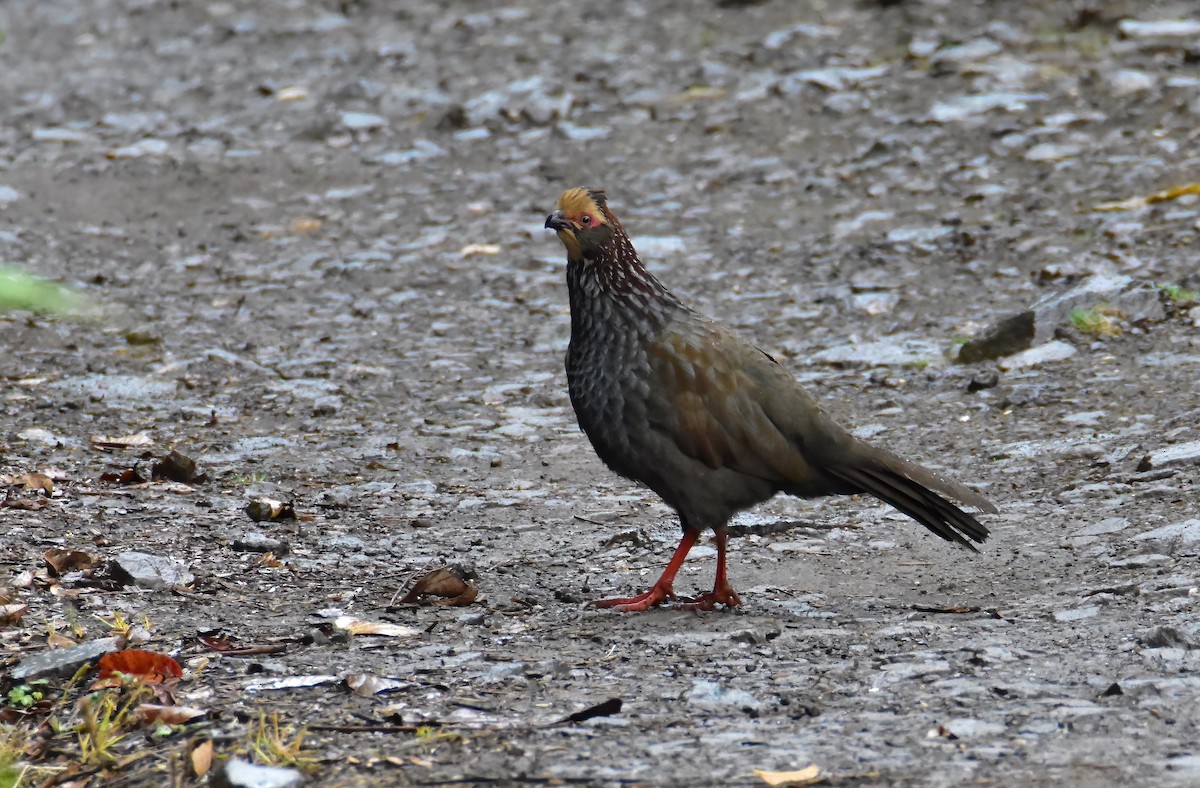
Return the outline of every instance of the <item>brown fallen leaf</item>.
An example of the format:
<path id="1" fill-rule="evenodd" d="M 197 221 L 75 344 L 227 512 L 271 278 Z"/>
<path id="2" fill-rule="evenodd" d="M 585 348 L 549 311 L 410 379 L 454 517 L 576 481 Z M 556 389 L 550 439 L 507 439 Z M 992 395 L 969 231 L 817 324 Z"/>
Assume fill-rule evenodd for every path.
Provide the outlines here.
<path id="1" fill-rule="evenodd" d="M 15 624 L 19 621 L 28 610 L 28 606 L 24 604 L 5 604 L 0 606 L 0 626 L 7 626 Z"/>
<path id="2" fill-rule="evenodd" d="M 161 479 L 166 479 L 186 484 L 201 484 L 207 481 L 207 474 L 199 471 L 194 460 L 173 449 L 170 453 L 152 467 L 152 478 L 156 480 Z"/>
<path id="3" fill-rule="evenodd" d="M 78 644 L 75 640 L 55 632 L 51 632 L 47 637 L 47 644 L 49 648 L 54 649 L 68 648 Z"/>
<path id="4" fill-rule="evenodd" d="M 72 571 L 85 571 L 94 567 L 98 559 L 82 551 L 59 548 L 49 548 L 43 555 L 43 560 L 56 576 L 61 576 Z"/>
<path id="5" fill-rule="evenodd" d="M 16 476 L 0 476 L 0 483 L 16 486 L 20 486 L 25 490 L 37 490 L 43 492 L 48 496 L 53 495 L 54 484 L 50 477 L 44 474 L 35 472 L 29 472 Z"/>
<path id="6" fill-rule="evenodd" d="M 418 579 L 408 593 L 399 600 L 399 604 L 429 604 L 451 606 L 461 606 L 470 604 L 475 601 L 479 592 L 446 566 L 427 573 Z M 428 600 L 423 598 L 428 596 L 444 597 L 439 600 Z"/>
<path id="7" fill-rule="evenodd" d="M 181 678 L 183 674 L 181 666 L 174 659 L 167 655 L 139 649 L 124 649 L 119 651 L 107 653 L 98 661 L 99 677 L 102 681 L 113 677 L 118 672 L 147 684 L 161 683 L 166 680 Z"/>
<path id="8" fill-rule="evenodd" d="M 213 760 L 214 746 L 212 740 L 205 740 L 194 745 L 191 750 L 190 755 L 190 760 L 192 769 L 196 776 L 201 777 L 205 776 L 211 768 Z"/>
<path id="9" fill-rule="evenodd" d="M 419 635 L 420 631 L 412 627 L 383 622 L 370 622 L 347 616 L 341 616 L 333 621 L 335 628 L 344 630 L 353 635 L 374 635 L 392 637 L 415 637 Z"/>
<path id="10" fill-rule="evenodd" d="M 0 508 L 7 508 L 17 510 L 38 511 L 48 506 L 49 500 L 45 498 L 37 498 L 33 499 L 23 498 L 14 498 L 7 494 L 4 499 L 0 499 Z"/>
<path id="11" fill-rule="evenodd" d="M 824 779 L 820 767 L 814 764 L 800 770 L 783 772 L 766 771 L 754 769 L 754 774 L 764 781 L 768 785 L 777 788 L 784 786 L 802 786 L 816 783 Z"/>
<path id="12" fill-rule="evenodd" d="M 135 466 L 131 468 L 126 468 L 120 471 L 104 472 L 100 477 L 100 481 L 107 484 L 130 485 L 141 484 L 147 481 L 139 472 Z"/>

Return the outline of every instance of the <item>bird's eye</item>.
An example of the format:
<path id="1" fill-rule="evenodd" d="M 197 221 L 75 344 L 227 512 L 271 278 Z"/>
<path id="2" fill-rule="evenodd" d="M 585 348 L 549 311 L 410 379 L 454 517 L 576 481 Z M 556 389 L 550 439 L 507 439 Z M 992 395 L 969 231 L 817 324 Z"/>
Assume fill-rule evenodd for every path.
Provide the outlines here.
<path id="1" fill-rule="evenodd" d="M 585 226 L 590 226 L 592 223 L 592 215 L 584 213 L 580 220 L 581 224 Z"/>

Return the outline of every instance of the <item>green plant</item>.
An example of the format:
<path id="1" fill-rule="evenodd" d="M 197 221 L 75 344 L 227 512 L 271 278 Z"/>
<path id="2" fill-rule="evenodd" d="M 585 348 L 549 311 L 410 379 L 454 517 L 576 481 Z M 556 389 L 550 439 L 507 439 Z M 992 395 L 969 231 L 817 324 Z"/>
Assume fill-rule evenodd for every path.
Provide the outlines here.
<path id="1" fill-rule="evenodd" d="M 138 723 L 135 716 L 131 723 L 130 713 L 134 707 L 153 691 L 139 682 L 121 690 L 106 690 L 84 697 L 79 704 L 82 719 L 76 730 L 80 751 L 80 762 L 91 767 L 102 767 L 112 764 L 116 759 L 112 749 L 128 736 L 128 730 Z M 122 694 L 126 695 L 125 700 L 121 699 Z"/>
<path id="2" fill-rule="evenodd" d="M 257 725 L 250 732 L 249 745 L 255 760 L 264 765 L 293 767 L 303 769 L 310 769 L 317 764 L 316 752 L 303 748 L 303 743 L 307 732 L 304 727 L 282 726 L 278 712 L 273 712 L 269 720 L 265 712 L 261 712 Z"/>
<path id="3" fill-rule="evenodd" d="M 1176 284 L 1159 285 L 1159 290 L 1163 293 L 1173 302 L 1177 304 L 1192 303 L 1200 302 L 1200 291 L 1190 290 Z"/>
<path id="4" fill-rule="evenodd" d="M 0 313 L 10 311 L 28 311 L 45 314 L 80 315 L 86 313 L 86 302 L 80 294 L 60 284 L 34 276 L 18 267 L 0 264 Z"/>
<path id="5" fill-rule="evenodd" d="M 1094 336 L 1114 336 L 1120 334 L 1120 327 L 1117 321 L 1120 315 L 1119 311 L 1102 304 L 1086 308 L 1078 307 L 1071 310 L 1069 318 L 1073 327 L 1081 333 Z"/>
<path id="6" fill-rule="evenodd" d="M 43 699 L 45 695 L 44 690 L 50 682 L 46 679 L 37 679 L 24 684 L 20 684 L 11 688 L 8 693 L 8 705 L 14 708 L 24 710 L 30 708 Z"/>

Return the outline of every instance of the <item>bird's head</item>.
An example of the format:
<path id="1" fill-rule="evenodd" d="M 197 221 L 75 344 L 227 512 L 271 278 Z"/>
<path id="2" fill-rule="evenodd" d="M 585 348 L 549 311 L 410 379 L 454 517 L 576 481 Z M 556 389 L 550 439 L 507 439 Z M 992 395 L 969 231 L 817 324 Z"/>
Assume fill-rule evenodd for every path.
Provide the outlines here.
<path id="1" fill-rule="evenodd" d="M 554 230 L 567 250 L 569 259 L 583 259 L 599 257 L 607 248 L 612 248 L 615 233 L 620 232 L 620 226 L 607 207 L 605 193 L 601 190 L 576 187 L 567 190 L 560 196 L 556 210 L 546 218 L 545 227 Z"/>

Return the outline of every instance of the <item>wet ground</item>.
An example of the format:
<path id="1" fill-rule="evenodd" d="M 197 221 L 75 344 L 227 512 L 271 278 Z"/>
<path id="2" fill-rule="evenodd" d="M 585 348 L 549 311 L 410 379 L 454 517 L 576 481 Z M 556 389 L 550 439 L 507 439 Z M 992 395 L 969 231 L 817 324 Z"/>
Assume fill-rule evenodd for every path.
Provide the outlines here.
<path id="1" fill-rule="evenodd" d="M 956 365 L 947 358 L 964 337 L 1101 275 L 1198 289 L 1196 195 L 1105 213 L 1096 207 L 1200 180 L 1200 20 L 1192 3 L 1032 2 L 561 3 L 209 2 L 10 0 L 0 10 L 5 95 L 0 133 L 0 259 L 77 285 L 106 315 L 92 324 L 18 315 L 0 316 L 0 475 L 42 470 L 57 479 L 55 499 L 40 511 L 1 509 L 3 578 L 40 571 L 47 548 L 76 548 L 106 559 L 134 550 L 182 561 L 195 581 L 171 591 L 18 581 L 13 593 L 30 611 L 3 632 L 5 670 L 45 648 L 48 631 L 101 638 L 114 610 L 150 625 L 148 648 L 174 653 L 188 670 L 178 700 L 212 710 L 208 727 L 164 741 L 124 779 L 158 785 L 187 737 L 210 736 L 227 755 L 261 709 L 297 725 L 378 727 L 380 731 L 311 731 L 319 784 L 436 784 L 477 781 L 663 785 L 758 784 L 753 772 L 819 766 L 834 785 L 1193 784 L 1200 779 L 1198 403 L 1200 315 L 1169 295 L 1147 316 L 1115 311 L 1100 330 L 1067 320 L 1042 330 L 1046 357 Z M 628 616 L 587 608 L 586 599 L 644 590 L 668 558 L 679 528 L 660 501 L 605 470 L 573 423 L 561 367 L 569 327 L 561 246 L 541 225 L 563 187 L 601 185 L 654 272 L 705 311 L 741 329 L 789 368 L 858 433 L 978 487 L 1000 506 L 980 556 L 949 547 L 875 500 L 774 501 L 740 518 L 730 574 L 746 605 L 735 612 L 658 611 Z M 472 571 L 481 597 L 467 607 L 396 607 L 395 597 L 415 575 L 447 563 Z M 100 478 L 177 448 L 208 473 L 207 483 L 104 484 Z M 364 699 L 336 682 L 275 690 L 276 679 L 361 672 L 398 678 L 394 691 Z M 412 637 L 327 637 L 320 628 L 341 615 L 416 627 Z M 261 496 L 293 501 L 300 520 L 254 524 L 242 507 Z M 271 656 L 223 656 L 196 639 L 210 633 L 241 645 L 282 644 Z M 682 588 L 706 589 L 715 553 L 705 544 L 680 574 Z M 621 712 L 570 725 L 549 724 L 613 697 Z M 92 438 L 138 435 L 150 445 L 105 451 Z M 246 546 L 248 531 L 281 541 L 273 560 Z"/>

